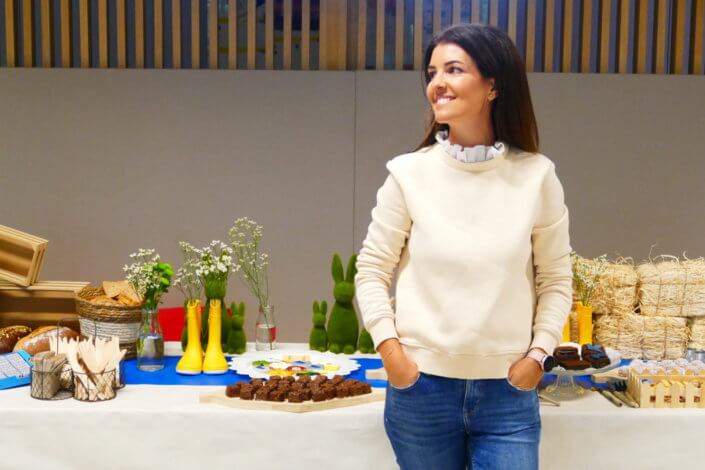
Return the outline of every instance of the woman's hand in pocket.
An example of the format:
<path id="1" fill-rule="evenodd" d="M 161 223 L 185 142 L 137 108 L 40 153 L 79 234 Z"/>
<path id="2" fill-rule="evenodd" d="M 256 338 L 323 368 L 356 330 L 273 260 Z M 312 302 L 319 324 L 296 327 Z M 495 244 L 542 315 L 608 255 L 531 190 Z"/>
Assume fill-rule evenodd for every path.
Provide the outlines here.
<path id="1" fill-rule="evenodd" d="M 544 373 L 539 363 L 535 360 L 530 358 L 524 357 L 510 366 L 508 373 L 508 379 L 511 384 L 518 388 L 525 390 L 532 390 L 536 388 L 540 382 Z"/>
<path id="2" fill-rule="evenodd" d="M 389 339 L 381 344 L 378 349 L 382 358 L 384 367 L 387 373 L 389 383 L 396 388 L 405 388 L 413 384 L 419 378 L 419 370 L 417 364 L 408 358 L 402 349 L 397 339 Z"/>
<path id="3" fill-rule="evenodd" d="M 420 373 L 417 364 L 409 359 L 404 355 L 404 356 L 401 360 L 385 365 L 387 372 L 389 383 L 396 388 L 407 388 L 417 381 Z"/>

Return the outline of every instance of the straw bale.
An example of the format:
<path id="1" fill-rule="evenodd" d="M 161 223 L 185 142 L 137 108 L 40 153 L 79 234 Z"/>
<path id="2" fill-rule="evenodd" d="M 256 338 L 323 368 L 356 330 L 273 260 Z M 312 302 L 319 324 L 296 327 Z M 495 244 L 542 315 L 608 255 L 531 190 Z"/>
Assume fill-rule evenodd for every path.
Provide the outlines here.
<path id="1" fill-rule="evenodd" d="M 685 318 L 669 317 L 650 317 L 634 314 L 625 314 L 623 315 L 600 315 L 596 317 L 594 325 L 594 337 L 596 343 L 618 350 L 624 358 L 659 359 L 675 359 L 684 357 L 688 341 L 689 331 Z"/>
<path id="2" fill-rule="evenodd" d="M 688 320 L 690 328 L 690 340 L 688 346 L 688 348 L 699 350 L 705 350 L 705 318 L 693 318 Z"/>
<path id="3" fill-rule="evenodd" d="M 652 261 L 640 265 L 636 268 L 638 279 L 638 293 L 640 314 L 650 316 L 705 317 L 705 259 L 683 260 L 667 255 L 661 255 L 655 259 L 662 259 L 656 263 Z"/>
<path id="4" fill-rule="evenodd" d="M 616 262 L 607 264 L 604 272 L 599 278 L 591 299 L 594 314 L 620 314 L 633 313 L 637 304 L 637 276 L 633 261 L 629 258 L 619 258 Z"/>

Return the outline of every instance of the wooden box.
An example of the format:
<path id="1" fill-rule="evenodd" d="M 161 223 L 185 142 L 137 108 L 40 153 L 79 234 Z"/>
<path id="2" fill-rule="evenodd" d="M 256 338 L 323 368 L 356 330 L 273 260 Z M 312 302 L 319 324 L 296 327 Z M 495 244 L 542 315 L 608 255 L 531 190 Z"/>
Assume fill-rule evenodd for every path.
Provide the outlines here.
<path id="1" fill-rule="evenodd" d="M 639 374 L 631 369 L 628 380 L 627 391 L 642 408 L 705 408 L 705 375 L 687 375 L 659 374 L 655 375 L 649 374 Z"/>
<path id="2" fill-rule="evenodd" d="M 0 225 L 0 280 L 6 280 L 21 286 L 30 286 L 36 282 L 41 269 L 48 241 L 38 237 L 4 226 Z"/>
<path id="3" fill-rule="evenodd" d="M 30 287 L 22 287 L 0 279 L 0 327 L 14 325 L 26 325 L 33 328 L 46 325 L 54 325 L 58 322 L 79 331 L 78 319 L 75 303 L 75 293 L 90 284 L 87 282 L 53 281 L 40 281 Z"/>

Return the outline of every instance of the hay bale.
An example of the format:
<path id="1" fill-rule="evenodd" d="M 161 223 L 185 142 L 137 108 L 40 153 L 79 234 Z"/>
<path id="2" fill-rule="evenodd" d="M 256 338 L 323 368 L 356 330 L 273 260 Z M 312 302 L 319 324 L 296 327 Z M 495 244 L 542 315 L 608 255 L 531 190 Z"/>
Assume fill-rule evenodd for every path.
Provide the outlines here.
<path id="1" fill-rule="evenodd" d="M 688 320 L 689 325 L 690 329 L 690 340 L 688 344 L 688 348 L 692 349 L 701 350 L 705 350 L 705 318 L 693 318 Z"/>
<path id="2" fill-rule="evenodd" d="M 639 307 L 641 315 L 654 316 L 685 317 L 705 317 L 705 259 L 702 258 L 682 261 L 675 257 L 662 255 L 661 261 L 645 263 L 637 266 Z"/>
<path id="3" fill-rule="evenodd" d="M 619 315 L 629 313 L 633 313 L 637 305 L 637 276 L 633 261 L 629 258 L 620 258 L 614 263 L 609 263 L 606 267 L 604 272 L 600 277 L 593 293 L 592 304 L 594 314 L 610 314 Z"/>
<path id="4" fill-rule="evenodd" d="M 675 359 L 684 357 L 689 335 L 689 329 L 685 318 L 669 317 L 650 317 L 630 313 L 622 315 L 597 315 L 594 325 L 594 337 L 596 343 L 618 350 L 624 358 L 659 359 Z"/>

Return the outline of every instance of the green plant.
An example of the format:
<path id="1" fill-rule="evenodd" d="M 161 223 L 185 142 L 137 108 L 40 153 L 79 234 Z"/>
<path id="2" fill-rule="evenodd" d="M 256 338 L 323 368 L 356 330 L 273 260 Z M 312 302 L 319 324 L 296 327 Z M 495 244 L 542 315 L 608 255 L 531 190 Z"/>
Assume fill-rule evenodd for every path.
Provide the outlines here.
<path id="1" fill-rule="evenodd" d="M 587 259 L 582 257 L 574 251 L 570 253 L 572 269 L 573 289 L 576 296 L 585 306 L 590 306 L 593 293 L 595 288 L 598 283 L 601 276 L 607 268 L 608 262 L 606 255 L 601 255 L 593 259 Z"/>
<path id="2" fill-rule="evenodd" d="M 136 261 L 129 265 L 125 265 L 123 269 L 127 274 L 127 280 L 142 299 L 144 304 L 144 308 L 150 310 L 156 310 L 163 294 L 168 292 L 174 272 L 170 264 L 160 262 L 160 256 L 156 253 L 154 249 L 139 249 L 137 253 L 132 253 L 129 257 Z"/>

